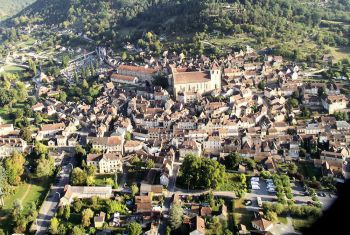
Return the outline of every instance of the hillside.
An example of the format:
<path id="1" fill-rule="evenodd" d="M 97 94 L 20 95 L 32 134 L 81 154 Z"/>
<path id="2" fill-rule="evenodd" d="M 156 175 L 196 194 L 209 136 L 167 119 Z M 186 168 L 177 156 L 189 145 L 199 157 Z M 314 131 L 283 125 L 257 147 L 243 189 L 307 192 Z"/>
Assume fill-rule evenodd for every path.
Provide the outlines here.
<path id="1" fill-rule="evenodd" d="M 0 0 L 0 20 L 18 13 L 20 11 L 35 1 L 36 0 Z"/>
<path id="2" fill-rule="evenodd" d="M 298 53 L 292 50 L 299 50 L 298 44 L 306 45 L 308 50 L 313 50 L 313 46 L 322 45 L 333 47 L 345 47 L 349 46 L 350 1 L 344 0 L 322 1 L 290 0 L 174 0 L 92 0 L 88 1 L 78 0 L 37 0 L 36 2 L 17 15 L 17 23 L 38 22 L 50 25 L 57 24 L 62 27 L 74 29 L 85 34 L 101 43 L 110 45 L 126 41 L 135 41 L 148 31 L 152 31 L 159 35 L 164 35 L 174 39 L 180 37 L 184 39 L 179 43 L 183 43 L 188 39 L 192 39 L 197 34 L 197 40 L 209 39 L 215 37 L 219 39 L 211 42 L 219 45 L 225 40 L 223 44 L 235 45 L 237 38 L 252 39 L 257 46 L 268 47 L 272 46 L 278 49 L 280 53 L 290 57 L 298 57 Z M 292 44 L 296 48 L 289 48 Z M 300 53 L 300 57 L 306 57 Z"/>

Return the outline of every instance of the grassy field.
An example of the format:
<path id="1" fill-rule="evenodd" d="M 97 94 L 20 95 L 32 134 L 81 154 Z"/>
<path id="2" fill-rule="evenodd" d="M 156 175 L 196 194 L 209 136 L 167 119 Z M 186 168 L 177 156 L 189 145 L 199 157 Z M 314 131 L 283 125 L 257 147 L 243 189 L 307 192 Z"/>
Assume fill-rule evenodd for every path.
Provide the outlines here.
<path id="1" fill-rule="evenodd" d="M 300 231 L 304 228 L 310 227 L 312 225 L 313 221 L 314 220 L 308 219 L 301 219 L 293 218 L 293 219 L 292 223 L 294 228 L 296 231 Z"/>
<path id="2" fill-rule="evenodd" d="M 240 188 L 242 188 L 242 184 L 240 180 L 240 174 L 236 173 L 230 173 L 226 172 L 225 177 L 224 183 L 216 190 L 223 191 L 232 191 L 236 190 Z"/>
<path id="3" fill-rule="evenodd" d="M 246 209 L 244 205 L 241 203 L 243 203 L 243 199 L 240 199 L 235 201 L 234 220 L 235 220 L 237 224 L 242 224 L 246 225 L 247 229 L 253 229 L 252 224 L 251 226 L 251 221 L 254 216 L 253 212 Z"/>
<path id="4" fill-rule="evenodd" d="M 5 229 L 3 230 L 9 231 L 11 228 L 12 220 L 11 222 L 9 217 L 10 211 L 13 206 L 14 201 L 19 200 L 21 201 L 22 206 L 25 213 L 28 212 L 29 207 L 32 202 L 37 203 L 41 202 L 41 201 L 45 196 L 49 188 L 50 180 L 36 180 L 31 182 L 31 184 L 27 183 L 23 183 L 17 187 L 13 195 L 9 195 L 4 198 L 4 207 L 0 209 L 0 229 Z"/>
<path id="5" fill-rule="evenodd" d="M 4 71 L 0 73 L 0 74 L 3 73 L 17 73 L 25 71 L 27 69 L 25 69 L 21 67 L 10 65 L 6 66 L 3 67 Z"/>
<path id="6" fill-rule="evenodd" d="M 110 179 L 111 180 L 114 182 L 115 178 L 115 175 L 113 174 L 97 174 L 99 175 L 95 175 L 95 185 L 98 186 L 105 186 L 106 184 L 106 180 Z M 120 173 L 118 173 L 118 179 L 117 177 L 118 184 L 120 183 L 122 176 L 122 174 Z"/>
<path id="7" fill-rule="evenodd" d="M 336 62 L 340 61 L 344 59 L 348 59 L 350 56 L 350 47 L 343 47 L 339 48 L 333 47 L 328 47 L 328 48 L 330 51 L 330 56 L 332 56 L 334 57 L 334 61 Z"/>

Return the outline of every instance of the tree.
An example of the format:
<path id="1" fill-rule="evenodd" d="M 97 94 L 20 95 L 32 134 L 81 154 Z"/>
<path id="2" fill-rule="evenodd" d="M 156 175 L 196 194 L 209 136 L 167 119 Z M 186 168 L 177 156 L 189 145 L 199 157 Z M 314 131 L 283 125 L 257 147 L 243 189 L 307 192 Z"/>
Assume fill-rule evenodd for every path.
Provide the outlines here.
<path id="1" fill-rule="evenodd" d="M 91 221 L 90 221 L 92 217 L 93 219 L 94 213 L 90 208 L 88 208 L 82 211 L 82 224 L 84 227 L 88 227 L 90 225 Z"/>
<path id="2" fill-rule="evenodd" d="M 126 132 L 124 138 L 127 142 L 128 141 L 131 140 L 131 133 L 130 132 Z"/>
<path id="3" fill-rule="evenodd" d="M 65 224 L 61 223 L 59 226 L 58 230 L 58 234 L 61 235 L 66 235 L 67 233 L 67 229 Z"/>
<path id="4" fill-rule="evenodd" d="M 184 213 L 182 208 L 181 206 L 177 204 L 173 204 L 170 210 L 169 218 L 170 226 L 173 230 L 177 229 L 181 226 Z"/>
<path id="5" fill-rule="evenodd" d="M 140 235 L 142 232 L 142 228 L 140 224 L 136 222 L 131 222 L 128 226 L 128 233 L 131 235 Z"/>
<path id="6" fill-rule="evenodd" d="M 146 162 L 146 167 L 149 169 L 153 168 L 155 165 L 154 161 L 152 159 L 148 159 Z"/>
<path id="7" fill-rule="evenodd" d="M 43 154 L 38 161 L 38 164 L 36 170 L 36 176 L 39 177 L 43 177 L 52 176 L 54 172 L 55 168 L 55 162 L 54 158 L 50 156 L 46 158 Z"/>
<path id="8" fill-rule="evenodd" d="M 67 68 L 69 64 L 69 57 L 66 55 L 65 54 L 62 58 L 62 66 L 63 68 Z"/>
<path id="9" fill-rule="evenodd" d="M 54 216 L 51 220 L 50 227 L 50 232 L 53 234 L 58 234 L 59 222 L 57 218 L 55 217 Z"/>
<path id="10" fill-rule="evenodd" d="M 81 145 L 77 145 L 75 148 L 75 155 L 81 158 L 86 155 L 86 151 L 85 150 Z"/>
<path id="11" fill-rule="evenodd" d="M 225 171 L 225 167 L 217 162 L 218 161 L 207 158 L 204 158 L 193 155 L 188 155 L 181 166 L 179 176 L 179 180 L 182 184 L 187 186 L 188 188 L 195 189 L 213 189 L 217 188 L 221 184 L 222 184 L 224 180 Z"/>
<path id="12" fill-rule="evenodd" d="M 85 235 L 85 229 L 81 226 L 74 226 L 72 232 L 73 235 Z"/>
<path id="13" fill-rule="evenodd" d="M 70 205 L 66 205 L 65 207 L 64 205 L 64 211 L 63 215 L 66 220 L 68 220 L 70 217 Z"/>
<path id="14" fill-rule="evenodd" d="M 115 213 L 117 212 L 122 213 L 126 213 L 128 209 L 127 208 L 125 205 L 118 201 L 115 200 L 111 200 L 107 202 L 107 207 L 108 213 Z"/>
<path id="15" fill-rule="evenodd" d="M 227 169 L 229 169 L 233 170 L 237 169 L 239 164 L 241 164 L 242 160 L 242 159 L 239 155 L 238 153 L 232 153 L 230 154 L 224 158 L 223 163 Z"/>
<path id="16" fill-rule="evenodd" d="M 289 103 L 292 108 L 297 108 L 299 104 L 298 100 L 294 98 L 293 98 L 289 100 Z"/>
<path id="17" fill-rule="evenodd" d="M 139 189 L 137 185 L 135 184 L 134 183 L 131 187 L 131 191 L 133 198 L 139 191 Z"/>
<path id="18" fill-rule="evenodd" d="M 46 155 L 48 153 L 48 149 L 47 146 L 39 142 L 35 142 L 35 144 L 34 149 L 36 153 L 38 156 L 42 155 Z"/>
<path id="19" fill-rule="evenodd" d="M 124 61 L 127 59 L 127 54 L 124 50 L 121 54 L 121 58 L 123 62 Z"/>
<path id="20" fill-rule="evenodd" d="M 24 166 L 25 160 L 24 156 L 16 151 L 12 153 L 12 155 L 8 158 L 6 158 L 4 166 L 5 166 L 8 182 L 9 184 L 13 185 L 17 185 L 20 183 L 22 174 L 23 174 L 24 170 Z"/>
<path id="21" fill-rule="evenodd" d="M 276 212 L 270 211 L 269 210 L 266 214 L 266 219 L 271 221 L 274 222 L 278 221 L 278 218 Z"/>
<path id="22" fill-rule="evenodd" d="M 83 205 L 81 200 L 77 198 L 74 198 L 73 204 L 73 208 L 76 213 L 77 211 L 77 213 L 81 211 Z"/>
<path id="23" fill-rule="evenodd" d="M 22 129 L 21 128 L 20 137 L 27 142 L 31 142 L 32 140 L 32 136 L 33 132 L 32 131 L 29 127 L 26 127 Z"/>
<path id="24" fill-rule="evenodd" d="M 71 181 L 72 185 L 81 185 L 81 186 L 86 184 L 87 179 L 87 175 L 86 172 L 81 169 L 82 168 L 77 167 L 73 169 L 72 174 Z"/>

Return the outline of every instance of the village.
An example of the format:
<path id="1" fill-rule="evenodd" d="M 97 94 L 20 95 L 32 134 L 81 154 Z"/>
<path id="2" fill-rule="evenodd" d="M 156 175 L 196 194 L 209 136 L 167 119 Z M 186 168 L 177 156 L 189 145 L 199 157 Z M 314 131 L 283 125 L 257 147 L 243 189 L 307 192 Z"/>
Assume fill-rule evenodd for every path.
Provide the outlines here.
<path id="1" fill-rule="evenodd" d="M 31 135 L 33 142 L 28 142 L 21 138 L 21 131 L 12 124 L 0 124 L 0 159 L 10 158 L 14 152 L 29 155 L 40 143 L 48 149 L 47 156 L 53 158 L 58 173 L 40 209 L 39 214 L 30 229 L 37 234 L 56 233 L 52 231 L 55 223 L 59 220 L 61 230 L 76 223 L 76 217 L 82 217 L 83 226 L 91 229 L 91 233 L 108 234 L 115 232 L 124 232 L 129 223 L 139 223 L 145 234 L 168 234 L 172 231 L 179 231 L 183 234 L 229 234 L 236 230 L 241 234 L 268 234 L 299 233 L 297 223 L 301 223 L 300 214 L 318 217 L 322 210 L 328 208 L 336 197 L 335 185 L 340 184 L 350 177 L 350 151 L 349 147 L 350 125 L 346 120 L 349 101 L 342 88 L 348 85 L 348 80 L 338 79 L 323 79 L 305 72 L 299 65 L 285 60 L 280 56 L 262 54 L 247 46 L 244 50 L 233 52 L 221 57 L 213 59 L 203 56 L 193 57 L 166 51 L 158 58 L 150 55 L 144 55 L 144 62 L 138 64 L 118 58 L 109 58 L 106 54 L 99 56 L 101 68 L 92 87 L 98 91 L 89 104 L 83 100 L 63 101 L 58 98 L 65 88 L 56 85 L 54 77 L 45 75 L 42 71 L 35 79 L 33 94 L 38 98 L 31 108 L 32 112 L 49 119 L 49 123 L 39 125 Z M 183 164 L 190 157 L 210 159 L 226 167 L 223 183 L 216 187 L 198 188 L 182 177 L 192 173 L 184 172 Z M 73 73 L 69 72 L 69 86 L 85 87 L 83 82 L 75 80 Z M 202 178 L 208 177 L 202 172 Z"/>

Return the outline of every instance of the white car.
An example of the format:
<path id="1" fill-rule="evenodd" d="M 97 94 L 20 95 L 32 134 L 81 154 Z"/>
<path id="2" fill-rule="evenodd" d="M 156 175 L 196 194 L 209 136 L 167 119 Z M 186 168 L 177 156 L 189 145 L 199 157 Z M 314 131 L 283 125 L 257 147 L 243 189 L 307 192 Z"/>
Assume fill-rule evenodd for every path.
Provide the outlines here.
<path id="1" fill-rule="evenodd" d="M 252 176 L 251 181 L 259 182 L 260 181 L 259 177 L 253 177 Z"/>
<path id="2" fill-rule="evenodd" d="M 259 185 L 253 185 L 250 187 L 254 190 L 260 190 L 260 189 Z"/>
<path id="3" fill-rule="evenodd" d="M 255 182 L 253 181 L 252 180 L 251 185 L 260 185 L 259 182 Z"/>

